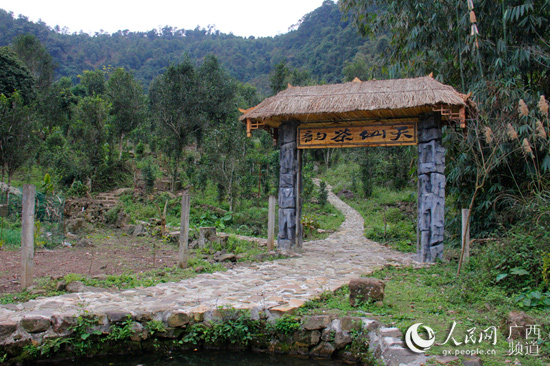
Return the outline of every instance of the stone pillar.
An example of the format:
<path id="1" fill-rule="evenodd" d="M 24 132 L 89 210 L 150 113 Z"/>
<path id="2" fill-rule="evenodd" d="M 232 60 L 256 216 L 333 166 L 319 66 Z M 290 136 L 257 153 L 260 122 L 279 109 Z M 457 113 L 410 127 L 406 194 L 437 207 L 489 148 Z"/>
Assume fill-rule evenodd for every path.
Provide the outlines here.
<path id="1" fill-rule="evenodd" d="M 418 128 L 418 206 L 417 217 L 419 249 L 419 260 L 423 262 L 432 262 L 443 256 L 444 223 L 445 189 L 446 178 L 444 174 L 445 164 L 445 149 L 442 145 L 441 116 L 438 112 L 437 114 L 424 114 L 419 117 Z"/>
<path id="2" fill-rule="evenodd" d="M 279 213 L 279 222 L 278 249 L 294 250 L 297 244 L 297 227 L 300 211 L 298 200 L 299 194 L 299 163 L 297 145 L 297 130 L 298 122 L 284 122 L 279 128 L 280 162 L 280 174 L 278 199 Z"/>

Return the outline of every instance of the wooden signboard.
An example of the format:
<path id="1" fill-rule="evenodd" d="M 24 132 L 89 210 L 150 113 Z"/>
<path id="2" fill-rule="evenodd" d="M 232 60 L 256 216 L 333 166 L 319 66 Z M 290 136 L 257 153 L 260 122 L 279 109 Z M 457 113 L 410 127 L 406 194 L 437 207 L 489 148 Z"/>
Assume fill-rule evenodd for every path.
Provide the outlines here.
<path id="1" fill-rule="evenodd" d="M 298 127 L 298 149 L 319 148 L 336 148 L 345 147 L 378 146 L 417 145 L 417 123 L 414 121 L 399 121 L 401 122 L 361 123 L 354 123 L 325 126 L 317 125 L 302 125 Z"/>

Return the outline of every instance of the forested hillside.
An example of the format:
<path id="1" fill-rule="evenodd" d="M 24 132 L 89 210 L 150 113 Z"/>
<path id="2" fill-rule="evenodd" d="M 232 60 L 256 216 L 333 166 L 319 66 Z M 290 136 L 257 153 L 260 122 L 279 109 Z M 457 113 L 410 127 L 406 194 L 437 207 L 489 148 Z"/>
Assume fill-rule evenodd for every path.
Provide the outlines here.
<path id="1" fill-rule="evenodd" d="M 269 92 L 268 74 L 274 66 L 286 59 L 288 66 L 311 75 L 313 79 L 330 83 L 339 82 L 343 77 L 343 69 L 347 62 L 353 59 L 359 47 L 366 42 L 358 35 L 355 27 L 343 19 L 337 4 L 327 0 L 322 6 L 302 18 L 295 29 L 286 34 L 264 38 L 245 38 L 220 32 L 214 29 L 197 28 L 192 30 L 177 29 L 168 25 L 161 29 L 154 29 L 147 32 L 133 32 L 121 30 L 113 34 L 97 33 L 91 36 L 85 33 L 69 33 L 58 26 L 53 28 L 43 22 L 33 23 L 23 16 L 18 16 L 0 9 L 0 46 L 9 46 L 15 37 L 26 34 L 35 35 L 47 49 L 57 65 L 56 78 L 67 76 L 77 81 L 76 76 L 87 70 L 92 70 L 107 65 L 133 70 L 136 78 L 146 89 L 153 78 L 162 73 L 171 64 L 180 62 L 187 53 L 192 60 L 200 62 L 205 56 L 213 54 L 221 61 L 222 65 L 233 77 L 242 82 L 250 82 L 265 93 Z"/>

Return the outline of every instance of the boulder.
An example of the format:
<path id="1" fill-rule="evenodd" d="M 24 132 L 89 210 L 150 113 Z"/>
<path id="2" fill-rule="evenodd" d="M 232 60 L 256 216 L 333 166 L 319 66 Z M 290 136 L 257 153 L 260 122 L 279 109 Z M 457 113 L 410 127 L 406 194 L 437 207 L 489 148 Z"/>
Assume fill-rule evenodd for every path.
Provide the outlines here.
<path id="1" fill-rule="evenodd" d="M 61 280 L 56 283 L 56 291 L 64 291 L 66 288 L 67 284 L 65 280 Z"/>
<path id="2" fill-rule="evenodd" d="M 330 358 L 336 350 L 334 346 L 330 343 L 326 342 L 321 342 L 320 344 L 311 350 L 311 355 L 313 356 L 326 358 Z"/>
<path id="3" fill-rule="evenodd" d="M 35 333 L 44 332 L 50 328 L 51 322 L 49 318 L 38 316 L 28 316 L 20 320 L 20 324 L 23 329 L 30 333 Z"/>
<path id="4" fill-rule="evenodd" d="M 508 338 L 516 340 L 519 339 L 526 339 L 527 329 L 531 326 L 537 325 L 537 321 L 533 318 L 522 311 L 511 311 L 508 315 L 507 321 L 508 333 Z"/>
<path id="5" fill-rule="evenodd" d="M 358 306 L 362 302 L 370 302 L 383 301 L 384 295 L 385 282 L 378 279 L 372 278 L 362 277 L 350 280 L 349 285 L 350 293 L 349 300 L 351 306 Z"/>
<path id="6" fill-rule="evenodd" d="M 79 231 L 86 223 L 86 220 L 83 218 L 74 218 L 68 220 L 67 223 L 66 227 L 68 231 L 75 233 Z"/>
<path id="7" fill-rule="evenodd" d="M 215 256 L 214 259 L 215 260 L 219 262 L 228 262 L 226 261 L 236 262 L 237 260 L 237 258 L 235 254 L 229 253 L 225 253 L 227 254 L 222 254 L 218 256 Z"/>
<path id="8" fill-rule="evenodd" d="M 145 225 L 139 224 L 135 226 L 133 231 L 132 234 L 135 237 L 139 236 L 143 236 L 146 235 L 145 229 L 144 226 Z"/>
<path id="9" fill-rule="evenodd" d="M 322 315 L 318 316 L 312 316 L 306 319 L 306 320 L 303 325 L 304 329 L 309 330 L 316 330 L 326 328 L 331 322 L 331 317 L 327 315 Z"/>
<path id="10" fill-rule="evenodd" d="M 65 290 L 70 293 L 74 293 L 83 292 L 85 291 L 86 287 L 82 282 L 78 281 L 74 281 L 67 284 Z"/>
<path id="11" fill-rule="evenodd" d="M 219 240 L 216 232 L 216 228 L 214 227 L 200 227 L 199 230 L 199 237 L 198 244 L 199 248 L 204 248 L 210 243 L 215 242 Z"/>
<path id="12" fill-rule="evenodd" d="M 119 211 L 117 215 L 116 221 L 115 224 L 117 228 L 123 228 L 127 226 L 130 222 L 130 216 L 123 211 Z"/>
<path id="13" fill-rule="evenodd" d="M 355 197 L 353 192 L 347 189 L 343 189 L 337 194 L 339 198 L 352 199 Z"/>
<path id="14" fill-rule="evenodd" d="M 85 238 L 83 238 L 73 247 L 95 247 L 95 245 L 89 240 Z"/>

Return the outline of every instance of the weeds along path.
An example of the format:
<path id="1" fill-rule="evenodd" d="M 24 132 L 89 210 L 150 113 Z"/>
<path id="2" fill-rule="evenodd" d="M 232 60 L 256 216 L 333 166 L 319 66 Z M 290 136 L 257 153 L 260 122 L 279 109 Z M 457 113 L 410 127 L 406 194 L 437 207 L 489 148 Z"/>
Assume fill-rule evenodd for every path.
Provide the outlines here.
<path id="1" fill-rule="evenodd" d="M 412 254 L 404 254 L 384 247 L 365 238 L 363 234 L 363 220 L 361 215 L 333 194 L 329 192 L 329 202 L 343 212 L 346 218 L 339 230 L 326 239 L 304 243 L 304 253 L 285 259 L 275 261 L 242 265 L 228 271 L 200 275 L 194 278 L 175 283 L 166 283 L 147 288 L 139 288 L 117 292 L 94 292 L 76 293 L 47 298 L 41 298 L 20 304 L 0 305 L 0 326 L 18 324 L 23 317 L 36 317 L 49 319 L 53 328 L 63 320 L 86 311 L 112 321 L 118 319 L 130 313 L 138 319 L 149 318 L 168 322 L 175 313 L 185 313 L 192 319 L 207 319 L 215 315 L 219 306 L 250 310 L 253 317 L 264 311 L 268 316 L 277 315 L 290 311 L 326 291 L 333 291 L 345 284 L 354 277 L 369 273 L 386 265 L 417 265 Z M 1 331 L 0 345 L 14 335 Z"/>

